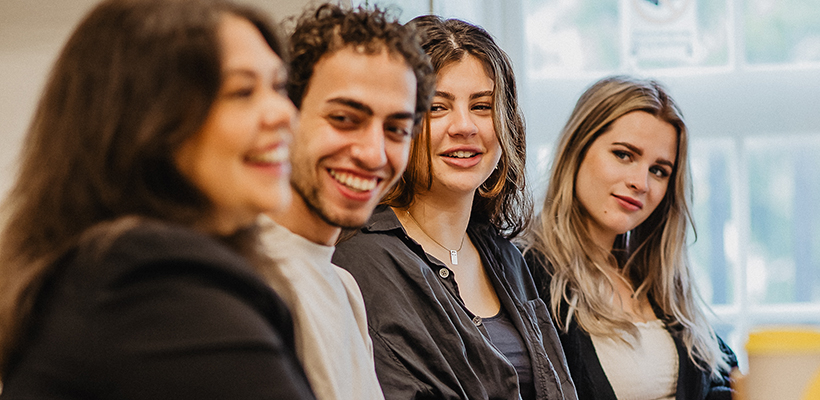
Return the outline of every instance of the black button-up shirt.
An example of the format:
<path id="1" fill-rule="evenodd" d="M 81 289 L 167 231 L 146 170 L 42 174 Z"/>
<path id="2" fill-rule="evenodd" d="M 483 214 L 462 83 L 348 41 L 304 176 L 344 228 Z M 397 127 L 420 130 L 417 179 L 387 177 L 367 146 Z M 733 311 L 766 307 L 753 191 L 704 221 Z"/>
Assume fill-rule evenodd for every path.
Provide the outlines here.
<path id="1" fill-rule="evenodd" d="M 391 209 L 383 205 L 378 207 L 368 224 L 348 239 L 338 244 L 333 257 L 334 264 L 346 269 L 355 277 L 362 291 L 366 307 L 369 328 L 373 343 L 377 374 L 387 399 L 519 399 L 517 377 L 514 367 L 482 333 L 481 319 L 465 308 L 452 272 L 442 262 L 425 253 L 421 246 L 408 236 Z M 540 299 L 532 278 L 519 251 L 511 243 L 488 228 L 471 224 L 467 233 L 478 250 L 502 306 L 525 341 L 532 365 L 536 399 L 576 399 L 575 389 L 569 374 L 557 334 L 544 302 Z"/>

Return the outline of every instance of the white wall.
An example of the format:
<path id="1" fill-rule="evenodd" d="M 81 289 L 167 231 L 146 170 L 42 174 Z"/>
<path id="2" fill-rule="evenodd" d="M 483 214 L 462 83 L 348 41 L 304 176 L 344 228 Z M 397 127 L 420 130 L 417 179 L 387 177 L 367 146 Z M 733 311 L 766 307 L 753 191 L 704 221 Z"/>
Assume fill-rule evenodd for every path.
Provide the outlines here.
<path id="1" fill-rule="evenodd" d="M 0 0 L 0 197 L 4 197 L 14 179 L 15 167 L 22 138 L 28 125 L 51 65 L 76 24 L 99 0 Z M 278 20 L 301 13 L 304 7 L 317 0 L 243 0 L 269 12 Z"/>

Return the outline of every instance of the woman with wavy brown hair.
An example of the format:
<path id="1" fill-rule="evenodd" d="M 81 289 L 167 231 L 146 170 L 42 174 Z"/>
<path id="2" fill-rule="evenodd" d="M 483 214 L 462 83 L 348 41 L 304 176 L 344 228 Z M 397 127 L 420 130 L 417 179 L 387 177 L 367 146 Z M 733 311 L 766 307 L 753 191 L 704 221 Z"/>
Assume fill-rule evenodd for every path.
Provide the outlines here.
<path id="1" fill-rule="evenodd" d="M 519 251 L 509 242 L 527 225 L 532 205 L 524 189 L 525 132 L 517 101 L 515 82 L 510 61 L 488 33 L 481 28 L 459 20 L 425 16 L 410 21 L 424 38 L 422 44 L 437 74 L 436 92 L 421 133 L 414 139 L 408 167 L 397 187 L 389 193 L 366 226 L 338 245 L 332 261 L 351 272 L 360 285 L 367 310 L 368 323 L 373 342 L 378 377 L 387 398 L 492 399 L 575 399 L 575 394 L 552 322 Z"/>
<path id="2" fill-rule="evenodd" d="M 679 108 L 662 85 L 654 81 L 620 76 L 603 78 L 588 88 L 578 101 L 560 137 L 543 208 L 526 236 L 525 256 L 555 320 L 580 399 L 730 399 L 728 370 L 737 364 L 733 354 L 716 335 L 708 323 L 690 271 L 686 250 L 686 237 L 691 221 L 690 211 L 691 183 L 688 165 L 688 132 Z"/>
<path id="3" fill-rule="evenodd" d="M 3 208 L 5 222 L 0 243 L 0 364 L 3 399 L 31 398 L 92 399 L 314 398 L 294 353 L 291 315 L 262 277 L 265 264 L 256 245 L 255 220 L 260 213 L 280 210 L 290 202 L 288 149 L 296 111 L 285 92 L 287 59 L 273 26 L 255 10 L 220 1 L 198 0 L 108 0 L 97 5 L 76 28 L 57 59 L 25 140 L 19 174 Z"/>

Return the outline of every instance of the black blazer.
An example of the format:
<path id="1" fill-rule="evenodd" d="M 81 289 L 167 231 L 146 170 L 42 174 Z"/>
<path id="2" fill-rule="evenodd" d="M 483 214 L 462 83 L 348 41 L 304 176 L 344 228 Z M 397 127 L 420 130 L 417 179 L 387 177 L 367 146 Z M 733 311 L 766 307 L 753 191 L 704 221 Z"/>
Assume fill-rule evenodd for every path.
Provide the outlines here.
<path id="1" fill-rule="evenodd" d="M 314 398 L 294 351 L 291 318 L 284 304 L 243 258 L 215 239 L 189 229 L 150 222 L 121 234 L 101 252 L 97 244 L 76 249 L 57 263 L 55 271 L 41 291 L 35 306 L 33 320 L 20 345 L 3 384 L 2 400 L 39 398 L 58 399 L 310 399 Z"/>
<path id="2" fill-rule="evenodd" d="M 572 378 L 575 383 L 579 400 L 617 400 L 614 392 L 601 365 L 590 336 L 573 320 L 566 332 L 559 330 L 559 335 Z M 689 357 L 681 335 L 680 329 L 667 326 L 676 347 L 679 358 L 678 363 L 679 367 L 676 400 L 731 400 L 731 394 L 729 372 L 724 372 L 716 382 L 711 379 L 710 373 L 698 367 Z M 541 296 L 548 305 L 550 301 L 550 277 L 541 258 L 534 256 L 533 252 L 527 252 L 525 257 L 536 281 Z M 737 367 L 737 360 L 733 351 L 718 337 L 722 352 L 726 355 L 730 367 Z M 662 321 L 666 319 L 655 306 L 655 313 Z M 563 319 L 567 308 L 562 308 Z"/>

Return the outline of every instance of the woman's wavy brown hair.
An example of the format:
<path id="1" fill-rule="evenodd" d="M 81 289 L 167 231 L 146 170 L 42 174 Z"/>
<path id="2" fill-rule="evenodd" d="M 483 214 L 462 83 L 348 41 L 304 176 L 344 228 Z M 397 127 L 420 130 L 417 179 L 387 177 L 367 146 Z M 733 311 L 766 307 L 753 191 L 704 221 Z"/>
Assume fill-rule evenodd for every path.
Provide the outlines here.
<path id="1" fill-rule="evenodd" d="M 516 83 L 511 61 L 501 48 L 496 44 L 491 35 L 482 28 L 457 19 L 443 19 L 437 16 L 429 15 L 416 18 L 409 22 L 422 36 L 422 46 L 429 57 L 437 74 L 446 66 L 462 60 L 468 55 L 475 57 L 482 63 L 487 74 L 494 82 L 492 115 L 496 136 L 503 151 L 498 166 L 480 187 L 473 201 L 471 220 L 488 224 L 505 237 L 512 238 L 518 235 L 529 222 L 532 212 L 532 203 L 529 193 L 525 188 L 526 137 L 524 121 L 518 105 Z M 386 195 L 382 202 L 398 208 L 408 207 L 412 203 L 417 192 L 430 189 L 433 177 L 427 170 L 431 164 L 430 134 L 429 118 L 425 118 L 421 133 L 413 141 L 407 168 L 398 184 Z"/>

